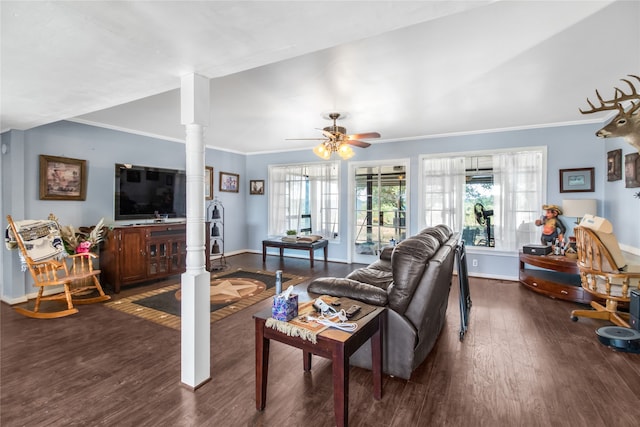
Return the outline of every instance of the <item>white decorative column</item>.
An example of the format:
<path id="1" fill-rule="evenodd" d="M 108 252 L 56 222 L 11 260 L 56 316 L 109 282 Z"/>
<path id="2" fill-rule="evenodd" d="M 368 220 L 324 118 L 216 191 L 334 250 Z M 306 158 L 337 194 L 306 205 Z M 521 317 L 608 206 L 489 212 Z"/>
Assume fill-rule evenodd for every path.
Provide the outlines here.
<path id="1" fill-rule="evenodd" d="M 205 162 L 204 127 L 208 125 L 210 113 L 209 100 L 209 79 L 194 73 L 181 77 L 181 123 L 186 127 L 186 175 L 187 243 L 186 272 L 181 275 L 181 382 L 193 391 L 210 379 L 210 274 L 205 268 L 204 180 Z"/>

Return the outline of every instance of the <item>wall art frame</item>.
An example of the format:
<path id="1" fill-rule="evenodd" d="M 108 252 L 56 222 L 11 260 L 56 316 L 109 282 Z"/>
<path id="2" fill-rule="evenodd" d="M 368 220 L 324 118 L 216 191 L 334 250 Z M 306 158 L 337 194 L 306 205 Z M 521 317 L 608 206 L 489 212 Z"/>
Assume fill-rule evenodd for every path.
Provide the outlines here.
<path id="1" fill-rule="evenodd" d="M 607 178 L 609 182 L 620 180 L 622 179 L 622 149 L 618 149 L 607 152 Z"/>
<path id="2" fill-rule="evenodd" d="M 562 169 L 559 171 L 560 175 L 560 193 L 577 192 L 591 192 L 595 191 L 595 183 L 594 178 L 595 168 L 591 167 L 592 168 L 584 168 Z"/>
<path id="3" fill-rule="evenodd" d="M 625 156 L 625 188 L 635 188 L 640 187 L 640 153 L 630 153 Z"/>
<path id="4" fill-rule="evenodd" d="M 219 172 L 219 190 L 222 192 L 232 192 L 239 193 L 239 174 L 230 173 L 226 172 Z"/>
<path id="5" fill-rule="evenodd" d="M 61 200 L 82 201 L 86 200 L 87 181 L 86 164 L 86 160 L 46 155 L 39 155 L 39 194 L 40 200 Z"/>
<path id="6" fill-rule="evenodd" d="M 265 181 L 263 180 L 250 180 L 250 195 L 264 195 L 264 189 Z"/>
<path id="7" fill-rule="evenodd" d="M 213 200 L 214 196 L 214 168 L 209 166 L 205 166 L 205 200 Z"/>

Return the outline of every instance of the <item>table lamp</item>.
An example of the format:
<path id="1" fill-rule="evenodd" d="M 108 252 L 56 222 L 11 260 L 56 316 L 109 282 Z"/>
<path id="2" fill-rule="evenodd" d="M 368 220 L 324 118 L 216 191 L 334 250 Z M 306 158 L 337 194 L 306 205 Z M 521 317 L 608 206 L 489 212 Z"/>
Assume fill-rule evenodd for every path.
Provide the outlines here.
<path id="1" fill-rule="evenodd" d="M 585 214 L 597 215 L 597 199 L 566 199 L 568 200 L 563 200 L 562 205 L 563 215 L 567 217 L 576 217 L 577 219 L 575 223 L 579 225 L 581 220 Z"/>

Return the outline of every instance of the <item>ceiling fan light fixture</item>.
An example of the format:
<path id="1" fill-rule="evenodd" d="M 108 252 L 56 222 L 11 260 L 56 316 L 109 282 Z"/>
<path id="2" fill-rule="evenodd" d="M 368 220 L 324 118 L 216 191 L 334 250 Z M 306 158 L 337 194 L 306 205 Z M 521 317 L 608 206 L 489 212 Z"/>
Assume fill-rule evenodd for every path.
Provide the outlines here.
<path id="1" fill-rule="evenodd" d="M 330 150 L 324 142 L 313 148 L 313 152 L 319 157 L 325 160 L 329 160 L 331 156 L 331 148 Z"/>
<path id="2" fill-rule="evenodd" d="M 347 160 L 354 156 L 354 154 L 355 154 L 353 150 L 349 145 L 345 144 L 342 144 L 338 147 L 337 152 L 342 159 Z"/>
<path id="3" fill-rule="evenodd" d="M 326 139 L 313 149 L 314 154 L 325 160 L 329 160 L 334 152 L 338 154 L 344 160 L 350 159 L 355 153 L 351 146 L 366 148 L 370 146 L 371 144 L 360 139 L 380 138 L 379 132 L 371 132 L 348 135 L 345 127 L 336 125 L 336 120 L 346 117 L 346 113 L 331 112 L 327 114 L 327 118 L 333 121 L 333 125 L 319 129 Z M 313 140 L 319 138 L 301 138 L 307 140 Z"/>

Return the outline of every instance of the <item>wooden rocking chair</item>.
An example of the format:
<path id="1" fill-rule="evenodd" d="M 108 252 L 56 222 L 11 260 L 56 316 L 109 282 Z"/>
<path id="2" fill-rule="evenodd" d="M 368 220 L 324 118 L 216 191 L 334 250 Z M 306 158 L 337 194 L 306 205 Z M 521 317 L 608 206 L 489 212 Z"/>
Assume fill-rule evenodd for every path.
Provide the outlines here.
<path id="1" fill-rule="evenodd" d="M 34 286 L 39 288 L 33 311 L 23 307 L 15 307 L 16 312 L 29 317 L 46 319 L 63 317 L 77 313 L 78 309 L 73 304 L 89 304 L 109 300 L 110 296 L 105 294 L 97 277 L 101 271 L 93 269 L 92 260 L 98 256 L 90 253 L 75 254 L 61 260 L 52 259 L 35 261 L 30 257 L 22 237 L 10 215 L 8 215 L 7 219 L 12 233 L 21 252 L 25 263 L 34 281 Z M 41 301 L 61 300 L 66 302 L 66 309 L 50 312 L 40 312 Z M 44 296 L 45 287 L 56 287 L 63 286 L 63 291 L 54 295 Z M 94 294 L 98 292 L 98 296 L 86 297 L 81 296 Z"/>
<path id="2" fill-rule="evenodd" d="M 640 290 L 640 266 L 628 264 L 623 255 L 613 231 L 611 223 L 606 219 L 586 214 L 579 227 L 574 228 L 578 253 L 578 265 L 580 272 L 582 286 L 584 290 L 597 297 L 605 300 L 605 306 L 593 300 L 590 304 L 594 310 L 572 310 L 571 319 L 577 321 L 579 317 L 583 317 L 607 320 L 619 326 L 629 328 L 629 313 L 618 311 L 618 303 L 630 303 L 630 291 L 635 288 Z"/>

